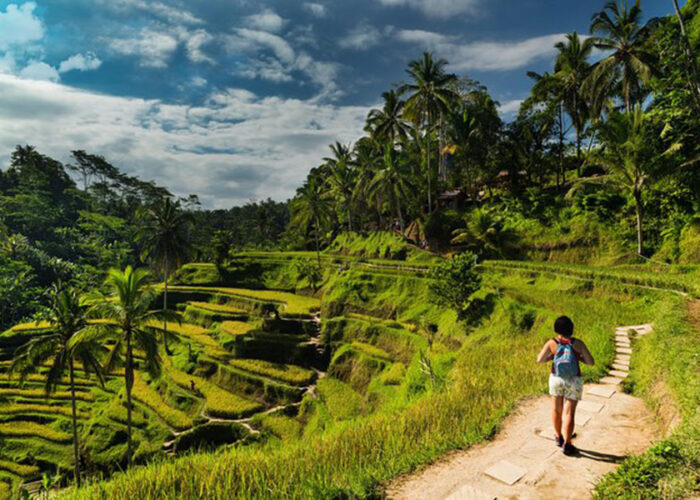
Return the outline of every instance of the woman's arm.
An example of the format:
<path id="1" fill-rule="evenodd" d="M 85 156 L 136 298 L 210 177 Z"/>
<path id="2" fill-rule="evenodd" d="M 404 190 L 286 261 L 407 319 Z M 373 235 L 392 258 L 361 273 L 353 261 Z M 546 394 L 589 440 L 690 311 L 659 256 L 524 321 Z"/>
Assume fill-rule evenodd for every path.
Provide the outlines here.
<path id="1" fill-rule="evenodd" d="M 552 352 L 551 344 L 551 340 L 544 344 L 544 346 L 538 356 L 537 361 L 539 363 L 545 363 L 552 360 L 554 356 Z"/>
<path id="2" fill-rule="evenodd" d="M 587 347 L 585 343 L 579 339 L 578 339 L 579 354 L 582 362 L 588 365 L 594 365 L 595 362 L 593 357 Z"/>

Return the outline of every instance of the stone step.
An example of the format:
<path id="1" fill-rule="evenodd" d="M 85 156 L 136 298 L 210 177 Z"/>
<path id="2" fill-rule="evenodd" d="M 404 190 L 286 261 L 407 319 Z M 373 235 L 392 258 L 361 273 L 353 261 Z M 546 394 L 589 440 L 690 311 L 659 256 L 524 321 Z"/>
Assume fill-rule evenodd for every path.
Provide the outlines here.
<path id="1" fill-rule="evenodd" d="M 605 404 L 589 400 L 583 400 L 578 403 L 577 408 L 584 411 L 592 413 L 597 413 L 601 411 Z"/>
<path id="2" fill-rule="evenodd" d="M 603 387 L 598 386 L 590 388 L 585 393 L 606 398 L 610 398 L 617 390 L 608 386 Z"/>
<path id="3" fill-rule="evenodd" d="M 613 369 L 619 371 L 629 371 L 629 364 L 613 363 L 612 366 Z"/>
<path id="4" fill-rule="evenodd" d="M 519 466 L 505 460 L 501 460 L 483 472 L 489 476 L 508 485 L 513 485 L 526 474 L 527 470 Z"/>
<path id="5" fill-rule="evenodd" d="M 623 359 L 619 357 L 615 357 L 613 361 L 613 365 L 618 364 L 616 365 L 621 365 L 627 367 L 628 370 L 630 365 L 630 360 L 628 359 Z"/>
<path id="6" fill-rule="evenodd" d="M 602 384 L 613 385 L 613 386 L 618 385 L 623 381 L 621 378 L 619 378 L 611 376 L 605 376 L 607 377 L 602 377 L 599 382 Z"/>
<path id="7" fill-rule="evenodd" d="M 621 360 L 621 361 L 629 363 L 631 359 L 631 357 L 630 355 L 622 354 L 617 354 L 615 358 L 617 360 Z"/>
<path id="8" fill-rule="evenodd" d="M 625 354 L 630 355 L 632 354 L 632 350 L 629 348 L 621 347 L 616 348 L 616 350 L 617 354 Z"/>
<path id="9" fill-rule="evenodd" d="M 630 374 L 627 372 L 616 370 L 611 370 L 608 375 L 618 378 L 625 379 Z"/>

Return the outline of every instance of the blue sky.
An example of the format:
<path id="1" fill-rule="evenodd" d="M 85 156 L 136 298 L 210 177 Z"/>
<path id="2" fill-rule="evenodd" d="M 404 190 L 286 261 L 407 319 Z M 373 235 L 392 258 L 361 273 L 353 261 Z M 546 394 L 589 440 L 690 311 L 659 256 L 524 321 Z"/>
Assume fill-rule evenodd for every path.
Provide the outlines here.
<path id="1" fill-rule="evenodd" d="M 482 81 L 501 104 L 502 117 L 509 119 L 529 90 L 528 69 L 540 72 L 551 69 L 554 43 L 573 29 L 586 34 L 591 15 L 603 6 L 603 0 L 268 0 L 32 0 L 0 0 L 0 158 L 6 159 L 15 144 L 28 143 L 64 161 L 70 150 L 79 148 L 102 154 L 123 170 L 157 182 L 182 195 L 198 193 L 205 206 L 223 208 L 268 196 L 281 201 L 292 195 L 310 168 L 317 165 L 334 139 L 349 142 L 359 137 L 367 111 L 378 103 L 381 92 L 402 81 L 407 63 L 427 49 L 448 60 L 452 71 Z M 671 0 L 643 0 L 646 18 L 671 13 Z"/>

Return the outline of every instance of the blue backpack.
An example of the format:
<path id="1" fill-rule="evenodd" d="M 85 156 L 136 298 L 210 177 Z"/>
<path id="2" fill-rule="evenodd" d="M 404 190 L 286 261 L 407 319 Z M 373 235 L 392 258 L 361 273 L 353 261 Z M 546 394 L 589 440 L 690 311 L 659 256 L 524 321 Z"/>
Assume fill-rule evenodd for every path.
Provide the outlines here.
<path id="1" fill-rule="evenodd" d="M 553 359 L 553 364 L 552 373 L 556 376 L 566 378 L 579 376 L 580 372 L 577 356 L 573 348 L 573 341 L 561 342 L 554 338 L 558 345 L 556 353 Z"/>

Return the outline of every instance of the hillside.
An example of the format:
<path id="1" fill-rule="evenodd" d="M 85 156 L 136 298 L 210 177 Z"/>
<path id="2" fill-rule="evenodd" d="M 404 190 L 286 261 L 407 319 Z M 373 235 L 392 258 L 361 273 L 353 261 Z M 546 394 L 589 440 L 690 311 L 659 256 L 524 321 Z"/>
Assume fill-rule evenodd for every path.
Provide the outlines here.
<path id="1" fill-rule="evenodd" d="M 640 342 L 638 358 L 632 363 L 630 381 L 624 387 L 652 402 L 659 395 L 658 384 L 663 384 L 665 402 L 660 417 L 675 407 L 682 425 L 673 439 L 697 439 L 690 430 L 697 415 L 698 394 L 686 392 L 682 373 L 693 378 L 697 341 L 682 318 L 686 301 L 675 285 L 665 286 L 652 269 L 609 268 L 609 276 L 586 276 L 554 264 L 543 270 L 523 269 L 509 263 L 484 263 L 484 293 L 494 301 L 477 326 L 466 327 L 457 321 L 455 314 L 432 305 L 423 265 L 402 262 L 324 255 L 324 280 L 315 300 L 289 292 L 307 286 L 295 276 L 296 262 L 314 257 L 311 253 L 237 255 L 225 276 L 203 284 L 211 266 L 187 266 L 180 275 L 198 281 L 197 285 L 182 283 L 172 289 L 189 324 L 161 381 L 143 385 L 138 408 L 147 424 L 140 432 L 160 432 L 161 438 L 151 456 L 208 442 L 204 436 L 197 444 L 182 437 L 199 436 L 207 417 L 234 430 L 227 441 L 240 443 L 220 453 L 201 452 L 116 473 L 115 478 L 66 495 L 71 498 L 123 497 L 244 497 L 248 498 L 365 496 L 381 491 L 383 482 L 455 449 L 467 447 L 491 436 L 519 399 L 542 392 L 547 374 L 531 360 L 550 333 L 553 318 L 564 311 L 571 316 L 599 363 L 583 373 L 588 382 L 604 376 L 614 357 L 614 327 L 653 321 L 656 333 Z M 320 338 L 298 330 L 321 307 Z M 194 425 L 194 431 L 180 435 L 160 422 L 181 414 L 184 428 Z M 280 306 L 280 320 L 258 316 L 265 303 Z M 110 395 L 93 386 L 83 392 L 106 406 Z M 659 472 L 662 477 L 675 474 L 680 460 L 698 460 L 684 455 Z M 62 429 L 60 416 L 42 420 L 44 428 Z M 649 356 L 658 345 L 664 345 L 666 356 Z M 95 404 L 85 423 L 95 422 L 99 406 Z M 233 325 L 258 325 L 239 335 Z M 698 268 L 682 270 L 690 283 Z M 117 433 L 118 424 L 103 425 Z M 150 415 L 159 415 L 157 425 Z"/>

